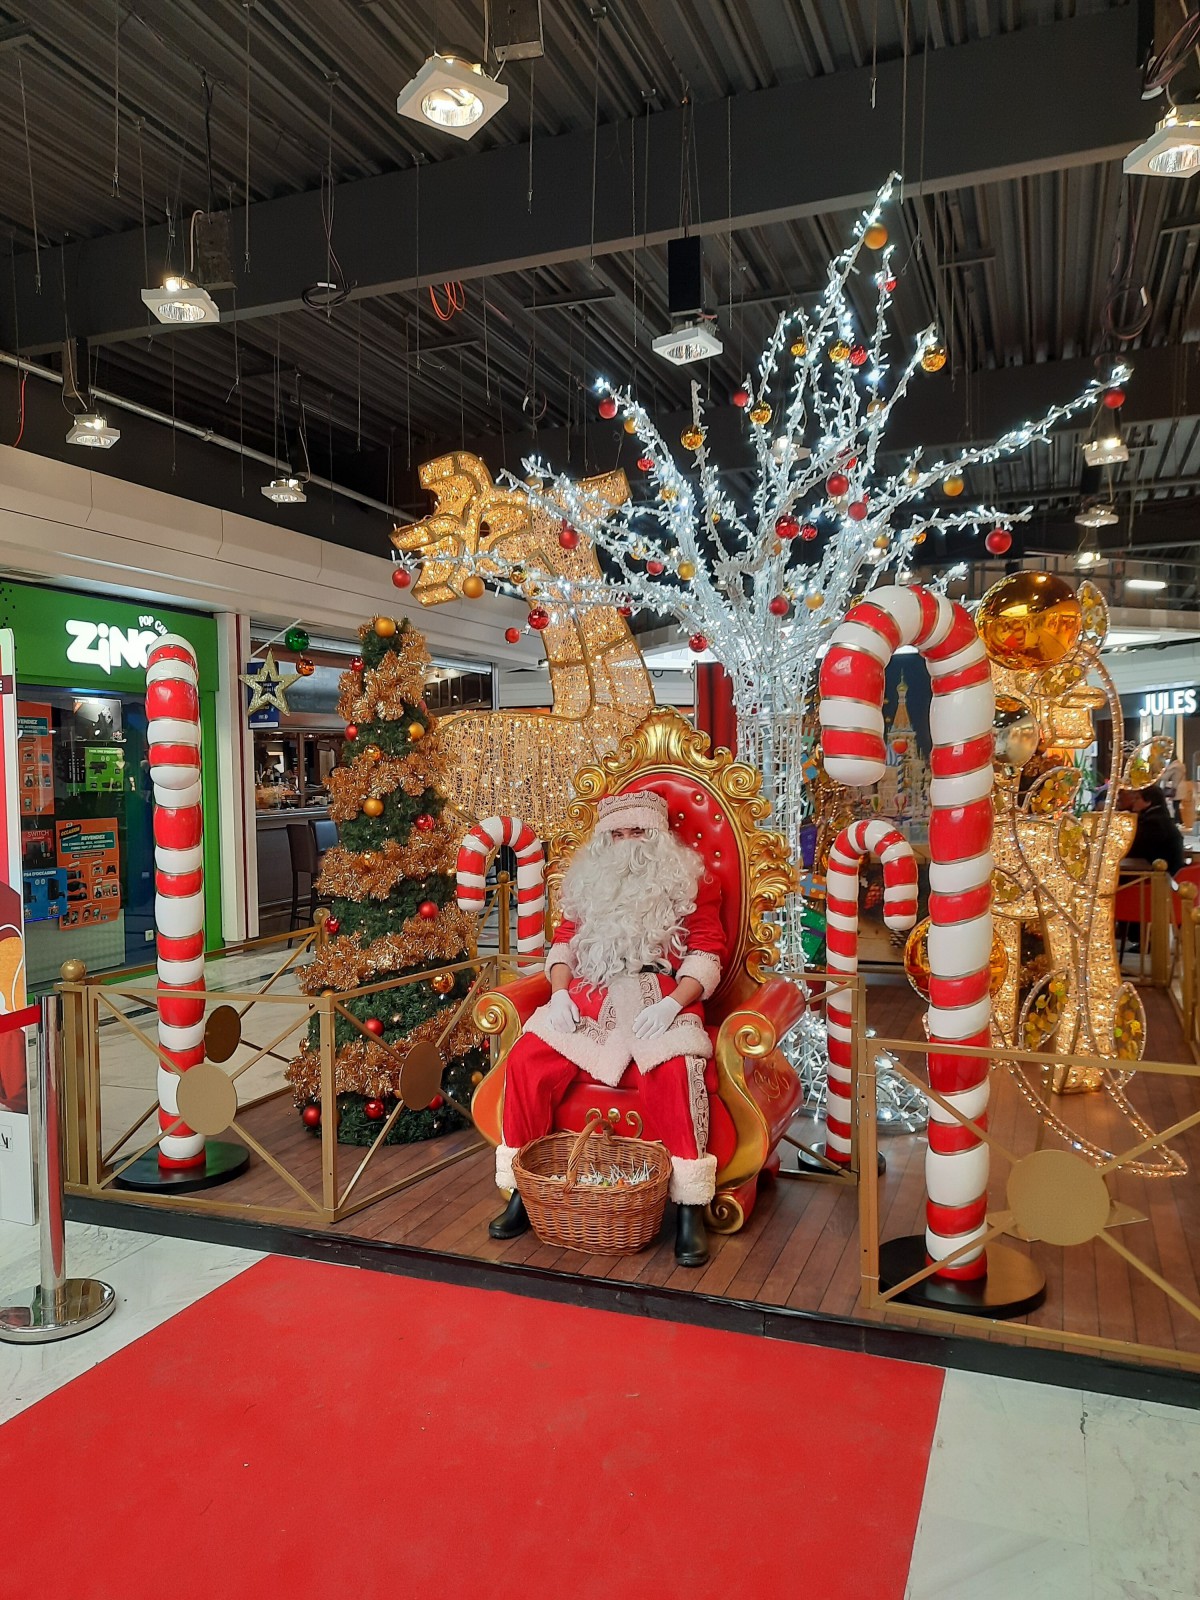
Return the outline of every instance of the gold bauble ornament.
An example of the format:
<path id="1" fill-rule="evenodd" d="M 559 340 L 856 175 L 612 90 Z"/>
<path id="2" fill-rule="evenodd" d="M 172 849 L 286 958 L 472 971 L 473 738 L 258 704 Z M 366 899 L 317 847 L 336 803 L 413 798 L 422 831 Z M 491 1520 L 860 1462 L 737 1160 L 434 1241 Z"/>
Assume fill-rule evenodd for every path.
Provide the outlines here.
<path id="1" fill-rule="evenodd" d="M 942 484 L 943 493 L 949 498 L 956 498 L 962 494 L 965 487 L 965 482 L 961 475 L 956 473 L 951 473 L 944 478 Z"/>
<path id="2" fill-rule="evenodd" d="M 1029 705 L 1016 695 L 997 694 L 993 724 L 995 739 L 993 762 L 998 771 L 1015 771 L 1025 766 L 1038 749 L 1039 731 L 1037 720 Z"/>
<path id="3" fill-rule="evenodd" d="M 367 760 L 373 763 L 379 761 L 383 755 L 379 746 L 375 744 L 370 744 L 364 748 L 363 754 Z"/>
<path id="4" fill-rule="evenodd" d="M 672 487 L 668 485 L 663 487 L 660 491 L 660 498 L 665 501 L 673 501 L 676 497 L 677 491 Z"/>
<path id="5" fill-rule="evenodd" d="M 454 975 L 450 973 L 437 973 L 430 978 L 430 988 L 438 995 L 448 994 L 454 987 Z"/>
<path id="6" fill-rule="evenodd" d="M 757 425 L 762 426 L 770 422 L 772 415 L 772 408 L 765 402 L 759 402 L 749 410 L 750 420 Z"/>
<path id="7" fill-rule="evenodd" d="M 525 481 L 528 488 L 536 492 L 540 491 L 543 487 L 543 480 L 535 474 L 528 476 Z"/>
<path id="8" fill-rule="evenodd" d="M 472 1073 L 470 1079 L 471 1083 L 476 1086 L 483 1081 L 484 1074 L 481 1071 L 477 1070 Z"/>
<path id="9" fill-rule="evenodd" d="M 622 425 L 624 431 L 627 435 L 631 435 L 635 433 L 637 424 L 635 418 L 631 416 L 625 418 Z"/>
<path id="10" fill-rule="evenodd" d="M 873 250 L 880 250 L 886 245 L 889 236 L 886 226 L 881 223 L 877 222 L 867 226 L 863 236 L 864 245 Z"/>
<path id="11" fill-rule="evenodd" d="M 396 621 L 389 617 L 380 616 L 374 619 L 374 633 L 381 638 L 389 638 L 395 635 L 397 628 Z"/>
<path id="12" fill-rule="evenodd" d="M 935 342 L 926 348 L 921 357 L 922 368 L 929 373 L 935 373 L 943 369 L 947 362 L 947 352 L 945 346 L 939 342 Z"/>
<path id="13" fill-rule="evenodd" d="M 920 479 L 920 471 L 915 467 L 908 467 L 903 474 L 903 479 L 906 485 L 910 487 L 915 487 L 918 483 Z"/>
<path id="14" fill-rule="evenodd" d="M 884 408 L 884 402 L 878 398 L 874 398 L 868 404 L 866 409 L 868 416 L 875 416 L 881 413 Z"/>
<path id="15" fill-rule="evenodd" d="M 807 342 L 802 338 L 797 338 L 792 343 L 790 347 L 790 352 L 792 356 L 798 359 L 804 357 L 807 353 Z"/>
<path id="16" fill-rule="evenodd" d="M 885 534 L 879 534 L 874 541 L 874 547 L 879 550 L 886 550 L 890 542 L 889 537 Z"/>
<path id="17" fill-rule="evenodd" d="M 811 610 L 816 610 L 821 608 L 824 603 L 824 595 L 820 593 L 812 594 L 806 596 L 805 601 L 806 606 Z"/>
<path id="18" fill-rule="evenodd" d="M 690 426 L 681 433 L 681 444 L 689 450 L 696 451 L 700 449 L 704 441 L 704 434 L 698 427 Z"/>
<path id="19" fill-rule="evenodd" d="M 409 741 L 414 743 L 418 742 L 425 737 L 426 730 L 423 724 L 415 721 L 410 723 L 407 730 L 407 734 Z"/>
<path id="20" fill-rule="evenodd" d="M 1012 670 L 1042 670 L 1066 659 L 1076 648 L 1082 629 L 1082 612 L 1077 596 L 1068 581 L 1048 572 L 1022 571 L 1007 576 L 985 593 L 976 613 L 976 625 L 991 661 Z"/>
<path id="21" fill-rule="evenodd" d="M 931 922 L 927 916 L 915 925 L 907 937 L 903 960 L 905 974 L 914 990 L 926 1001 L 930 998 L 930 972 L 928 948 L 928 939 Z M 1004 982 L 1008 969 L 1008 957 L 999 934 L 994 933 L 989 962 L 989 993 L 995 995 Z"/>
<path id="22" fill-rule="evenodd" d="M 685 582 L 690 582 L 696 575 L 696 565 L 690 561 L 685 560 L 680 562 L 677 569 L 679 578 Z"/>
<path id="23" fill-rule="evenodd" d="M 376 818 L 382 815 L 384 808 L 384 803 L 381 799 L 372 796 L 363 801 L 363 810 L 364 814 L 372 818 Z"/>
<path id="24" fill-rule="evenodd" d="M 927 538 L 927 534 L 925 530 L 920 530 L 914 535 L 913 540 L 914 545 L 919 545 L 924 543 Z"/>
<path id="25" fill-rule="evenodd" d="M 509 577 L 512 583 L 518 585 L 524 582 L 526 575 L 524 567 L 518 564 L 511 567 L 509 573 Z"/>
<path id="26" fill-rule="evenodd" d="M 836 363 L 844 362 L 850 355 L 850 345 L 844 340 L 840 339 L 830 346 L 828 353 L 830 360 Z"/>
<path id="27" fill-rule="evenodd" d="M 485 591 L 484 581 L 477 575 L 471 573 L 462 582 L 462 592 L 465 597 L 473 600 L 482 597 Z"/>

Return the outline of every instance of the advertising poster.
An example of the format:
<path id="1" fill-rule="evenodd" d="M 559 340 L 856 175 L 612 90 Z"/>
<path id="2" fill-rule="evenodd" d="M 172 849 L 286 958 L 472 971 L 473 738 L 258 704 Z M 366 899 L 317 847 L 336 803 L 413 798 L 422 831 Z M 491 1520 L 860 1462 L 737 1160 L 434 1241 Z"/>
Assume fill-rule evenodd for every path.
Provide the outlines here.
<path id="1" fill-rule="evenodd" d="M 17 747 L 20 812 L 22 817 L 53 815 L 54 807 L 52 708 L 47 704 L 25 701 L 17 701 Z"/>
<path id="2" fill-rule="evenodd" d="M 67 873 L 58 867 L 55 833 L 52 825 L 47 827 L 25 828 L 21 834 L 24 911 L 24 923 L 58 920 L 66 910 Z"/>
<path id="3" fill-rule="evenodd" d="M 22 789 L 19 775 L 14 640 L 11 630 L 0 630 L 0 1217 L 30 1223 L 33 1219 L 33 1188 L 28 1109 L 27 1041 L 24 1027 L 4 1026 L 4 1019 L 26 1009 L 20 827 Z"/>
<path id="4" fill-rule="evenodd" d="M 120 869 L 117 819 L 56 820 L 56 865 L 66 873 L 66 906 L 60 918 L 60 927 L 90 926 L 115 920 L 120 908 Z"/>

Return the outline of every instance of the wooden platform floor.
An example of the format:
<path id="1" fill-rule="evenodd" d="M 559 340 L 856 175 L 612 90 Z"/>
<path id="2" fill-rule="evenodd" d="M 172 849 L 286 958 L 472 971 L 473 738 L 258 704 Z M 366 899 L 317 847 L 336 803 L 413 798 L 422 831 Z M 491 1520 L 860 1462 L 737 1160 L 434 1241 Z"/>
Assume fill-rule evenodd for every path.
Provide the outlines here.
<path id="1" fill-rule="evenodd" d="M 303 1228 L 349 1241 L 367 1241 L 604 1282 L 612 1289 L 644 1287 L 899 1326 L 943 1336 L 953 1331 L 933 1319 L 870 1311 L 861 1306 L 857 1195 L 847 1186 L 796 1177 L 766 1184 L 753 1217 L 741 1233 L 713 1238 L 711 1259 L 702 1270 L 682 1270 L 674 1264 L 669 1225 L 657 1247 L 632 1257 L 594 1257 L 541 1245 L 532 1234 L 504 1245 L 488 1239 L 485 1225 L 501 1205 L 492 1177 L 493 1159 L 471 1129 L 442 1140 L 381 1151 L 368 1180 L 372 1190 L 465 1151 L 461 1158 L 331 1228 L 315 1217 Z M 1017 1323 L 974 1322 L 957 1330 L 975 1339 L 1099 1355 L 1176 1368 L 1181 1354 L 1200 1358 L 1200 1322 L 1101 1241 L 1066 1249 L 1008 1239 L 1010 1247 L 1030 1252 L 1047 1277 L 1045 1304 Z M 1184 1178 L 1146 1179 L 1119 1173 L 1111 1181 L 1112 1193 L 1146 1219 L 1122 1226 L 1118 1236 L 1129 1250 L 1200 1306 L 1200 1128 L 1174 1141 L 1190 1166 Z M 889 1168 L 879 1184 L 882 1239 L 923 1230 L 923 1137 L 901 1135 L 880 1140 Z M 300 1124 L 286 1096 L 246 1113 L 246 1127 L 296 1175 L 317 1187 L 320 1145 Z M 1143 1076 L 1130 1086 L 1130 1098 L 1155 1129 L 1164 1129 L 1200 1106 L 1200 1079 Z M 1006 1071 L 993 1076 L 991 1130 L 1018 1156 L 1036 1147 L 1041 1127 Z M 1102 1094 L 1061 1097 L 1061 1115 L 1109 1149 L 1126 1150 L 1139 1139 Z M 886 980 L 872 985 L 868 1019 L 879 1036 L 915 1038 L 921 1006 L 906 985 Z M 259 1160 L 244 1177 L 213 1193 L 213 1198 L 249 1217 L 257 1207 L 294 1205 L 295 1193 Z M 1159 991 L 1145 991 L 1151 1053 L 1163 1061 L 1189 1061 L 1170 1001 Z M 1050 1329 L 1153 1347 L 1164 1354 L 1116 1356 L 1087 1345 L 1085 1339 L 1049 1340 L 1037 1331 Z M 1003 1208 L 1007 1163 L 992 1158 L 991 1210 Z M 794 1132 L 807 1141 L 820 1133 L 810 1120 L 800 1119 Z M 343 1183 L 362 1153 L 342 1150 Z"/>

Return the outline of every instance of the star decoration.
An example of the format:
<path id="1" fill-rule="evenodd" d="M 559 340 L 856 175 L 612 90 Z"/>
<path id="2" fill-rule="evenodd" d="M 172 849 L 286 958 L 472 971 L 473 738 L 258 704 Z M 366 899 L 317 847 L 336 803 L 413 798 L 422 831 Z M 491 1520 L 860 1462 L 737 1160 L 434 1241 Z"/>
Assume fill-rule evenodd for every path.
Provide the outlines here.
<path id="1" fill-rule="evenodd" d="M 272 707 L 285 715 L 290 713 L 285 692 L 301 677 L 300 673 L 282 674 L 273 654 L 273 649 L 268 648 L 265 659 L 257 672 L 249 671 L 239 675 L 239 679 L 251 689 L 251 697 L 247 710 L 247 716 Z"/>

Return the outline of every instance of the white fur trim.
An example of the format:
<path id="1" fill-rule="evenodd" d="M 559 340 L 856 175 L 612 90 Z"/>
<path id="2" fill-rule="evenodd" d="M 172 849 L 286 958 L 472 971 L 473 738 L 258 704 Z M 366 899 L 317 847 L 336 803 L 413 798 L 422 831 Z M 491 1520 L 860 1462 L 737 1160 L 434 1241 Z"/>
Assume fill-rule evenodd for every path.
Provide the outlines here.
<path id="1" fill-rule="evenodd" d="M 694 1205 L 706 1205 L 714 1198 L 717 1164 L 715 1155 L 705 1155 L 692 1160 L 672 1156 L 669 1189 L 669 1198 L 679 1204 Z"/>
<path id="2" fill-rule="evenodd" d="M 721 961 L 715 953 L 697 950 L 689 952 L 676 971 L 676 979 L 692 978 L 702 985 L 702 999 L 709 999 L 719 985 L 721 976 Z"/>
<path id="3" fill-rule="evenodd" d="M 545 972 L 548 978 L 555 966 L 565 966 L 571 975 L 575 976 L 575 966 L 569 943 L 553 943 L 546 957 L 545 966 Z"/>
<path id="4" fill-rule="evenodd" d="M 516 1188 L 515 1178 L 513 1172 L 513 1159 L 518 1152 L 518 1148 L 501 1143 L 496 1149 L 496 1181 L 497 1187 L 503 1190 L 512 1191 Z"/>

